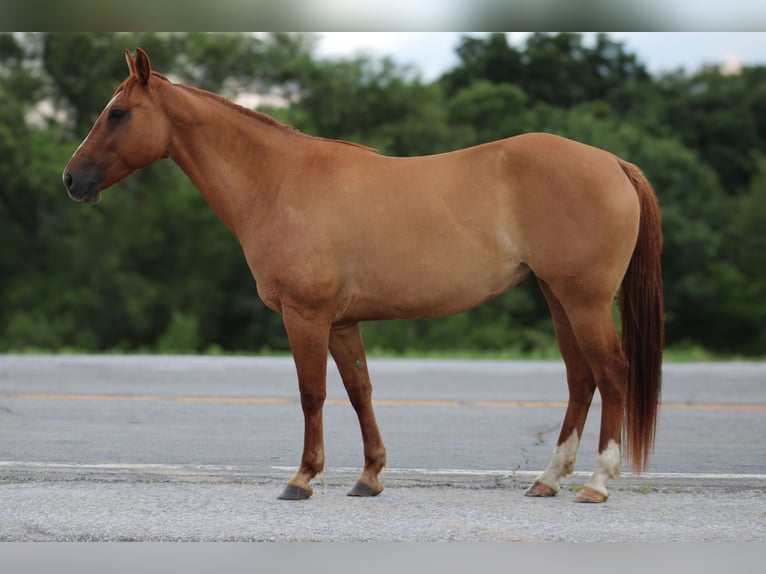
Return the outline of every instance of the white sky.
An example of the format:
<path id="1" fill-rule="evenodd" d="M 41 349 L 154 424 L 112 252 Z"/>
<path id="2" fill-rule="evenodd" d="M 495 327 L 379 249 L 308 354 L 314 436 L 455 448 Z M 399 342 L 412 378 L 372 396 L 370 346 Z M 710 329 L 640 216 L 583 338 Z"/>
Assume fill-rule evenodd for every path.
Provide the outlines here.
<path id="1" fill-rule="evenodd" d="M 766 32 L 620 32 L 609 34 L 615 39 L 624 42 L 627 51 L 635 53 L 651 72 L 671 71 L 682 67 L 691 72 L 704 64 L 743 63 L 747 65 L 766 64 Z M 324 32 L 319 34 L 318 55 L 330 57 L 347 57 L 361 52 L 377 56 L 392 56 L 397 63 L 413 65 L 420 70 L 425 80 L 432 80 L 457 62 L 454 50 L 463 34 L 482 35 L 486 33 L 436 32 Z M 522 32 L 510 33 L 511 42 L 521 44 L 527 34 Z"/>

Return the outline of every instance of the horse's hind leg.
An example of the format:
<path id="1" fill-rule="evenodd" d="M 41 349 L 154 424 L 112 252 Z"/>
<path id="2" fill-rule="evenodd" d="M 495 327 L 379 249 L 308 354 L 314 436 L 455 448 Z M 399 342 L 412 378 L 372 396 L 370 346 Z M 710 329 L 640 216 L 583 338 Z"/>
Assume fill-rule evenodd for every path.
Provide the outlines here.
<path id="1" fill-rule="evenodd" d="M 329 348 L 338 369 L 352 405 L 358 416 L 362 434 L 365 462 L 363 471 L 356 484 L 348 494 L 352 496 L 375 496 L 384 489 L 377 476 L 386 464 L 386 450 L 378 428 L 372 404 L 372 388 L 366 362 L 365 352 L 358 323 L 331 330 Z"/>
<path id="2" fill-rule="evenodd" d="M 602 408 L 598 456 L 593 474 L 575 499 L 579 502 L 604 502 L 609 495 L 606 486 L 608 479 L 620 477 L 621 463 L 621 439 L 627 381 L 628 365 L 614 326 L 611 309 L 614 293 L 594 287 L 598 284 L 592 276 L 590 285 L 579 283 L 566 286 L 549 284 L 565 311 L 578 346 L 591 370 L 595 384 L 601 396 Z"/>
<path id="3" fill-rule="evenodd" d="M 566 367 L 569 398 L 567 409 L 561 428 L 559 437 L 551 459 L 545 470 L 526 492 L 527 496 L 537 497 L 554 496 L 560 489 L 559 480 L 571 474 L 574 470 L 577 452 L 587 416 L 596 386 L 592 372 L 576 341 L 570 322 L 561 304 L 545 282 L 538 279 L 542 291 L 549 305 L 560 350 Z"/>

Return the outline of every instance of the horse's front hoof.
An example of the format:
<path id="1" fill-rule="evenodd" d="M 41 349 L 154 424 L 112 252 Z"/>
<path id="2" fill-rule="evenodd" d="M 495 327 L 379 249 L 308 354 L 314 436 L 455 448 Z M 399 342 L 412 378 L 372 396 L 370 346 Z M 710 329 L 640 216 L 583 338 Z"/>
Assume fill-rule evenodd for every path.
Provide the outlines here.
<path id="1" fill-rule="evenodd" d="M 602 503 L 606 501 L 608 497 L 608 494 L 600 492 L 596 490 L 589 487 L 584 487 L 577 495 L 574 501 L 580 503 Z"/>
<path id="2" fill-rule="evenodd" d="M 283 491 L 278 497 L 279 500 L 305 500 L 309 498 L 312 494 L 312 490 L 303 488 L 290 484 L 288 484 Z"/>
<path id="3" fill-rule="evenodd" d="M 529 487 L 525 493 L 525 496 L 532 497 L 552 497 L 556 495 L 558 491 L 552 487 L 546 484 L 539 481 L 535 481 L 532 486 Z"/>
<path id="4" fill-rule="evenodd" d="M 365 483 L 360 481 L 357 481 L 353 488 L 348 492 L 348 496 L 359 497 L 372 497 L 376 496 L 382 492 L 383 488 L 382 486 L 376 489 Z"/>

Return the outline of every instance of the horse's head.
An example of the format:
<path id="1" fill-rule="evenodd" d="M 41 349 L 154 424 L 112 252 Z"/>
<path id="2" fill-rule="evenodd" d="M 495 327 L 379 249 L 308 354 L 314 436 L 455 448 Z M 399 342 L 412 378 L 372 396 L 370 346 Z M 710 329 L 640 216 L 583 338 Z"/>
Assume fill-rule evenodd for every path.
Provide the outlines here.
<path id="1" fill-rule="evenodd" d="M 138 169 L 148 166 L 160 158 L 168 156 L 170 143 L 170 120 L 158 102 L 156 85 L 166 80 L 152 71 L 148 56 L 143 50 L 137 49 L 135 58 L 126 50 L 126 57 L 131 74 L 118 88 L 96 121 L 87 137 L 74 153 L 64 171 L 63 180 L 69 195 L 73 200 L 96 204 L 100 199 L 101 191 L 115 184 Z"/>

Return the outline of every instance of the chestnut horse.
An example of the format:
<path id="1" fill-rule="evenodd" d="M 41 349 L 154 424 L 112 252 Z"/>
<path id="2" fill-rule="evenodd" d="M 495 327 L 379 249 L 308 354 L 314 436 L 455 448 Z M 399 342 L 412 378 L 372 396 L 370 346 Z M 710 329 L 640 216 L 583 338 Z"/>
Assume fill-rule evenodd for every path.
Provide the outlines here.
<path id="1" fill-rule="evenodd" d="M 590 403 L 597 388 L 603 401 L 598 455 L 593 473 L 576 500 L 601 503 L 608 497 L 607 480 L 620 476 L 622 439 L 635 471 L 643 470 L 653 447 L 660 388 L 664 333 L 659 209 L 654 192 L 638 168 L 605 151 L 548 134 L 529 134 L 439 155 L 408 158 L 386 157 L 357 144 L 309 136 L 208 92 L 174 83 L 152 70 L 146 53 L 138 48 L 135 57 L 126 52 L 130 75 L 119 87 L 64 170 L 63 180 L 72 200 L 99 202 L 101 191 L 161 158 L 173 159 L 239 241 L 265 305 L 282 315 L 296 367 L 305 427 L 301 465 L 279 498 L 304 500 L 312 494 L 311 480 L 324 468 L 323 423 L 328 349 L 335 361 L 360 424 L 364 448 L 364 469 L 349 495 L 374 497 L 384 489 L 378 477 L 386 462 L 386 451 L 373 413 L 372 392 L 359 325 L 362 320 L 438 317 L 470 309 L 504 292 L 534 273 L 549 305 L 567 376 L 570 400 L 550 463 L 526 493 L 530 496 L 554 496 L 560 488 L 558 479 L 571 474 Z M 615 329 L 611 308 L 618 291 L 622 322 L 621 341 Z"/>

